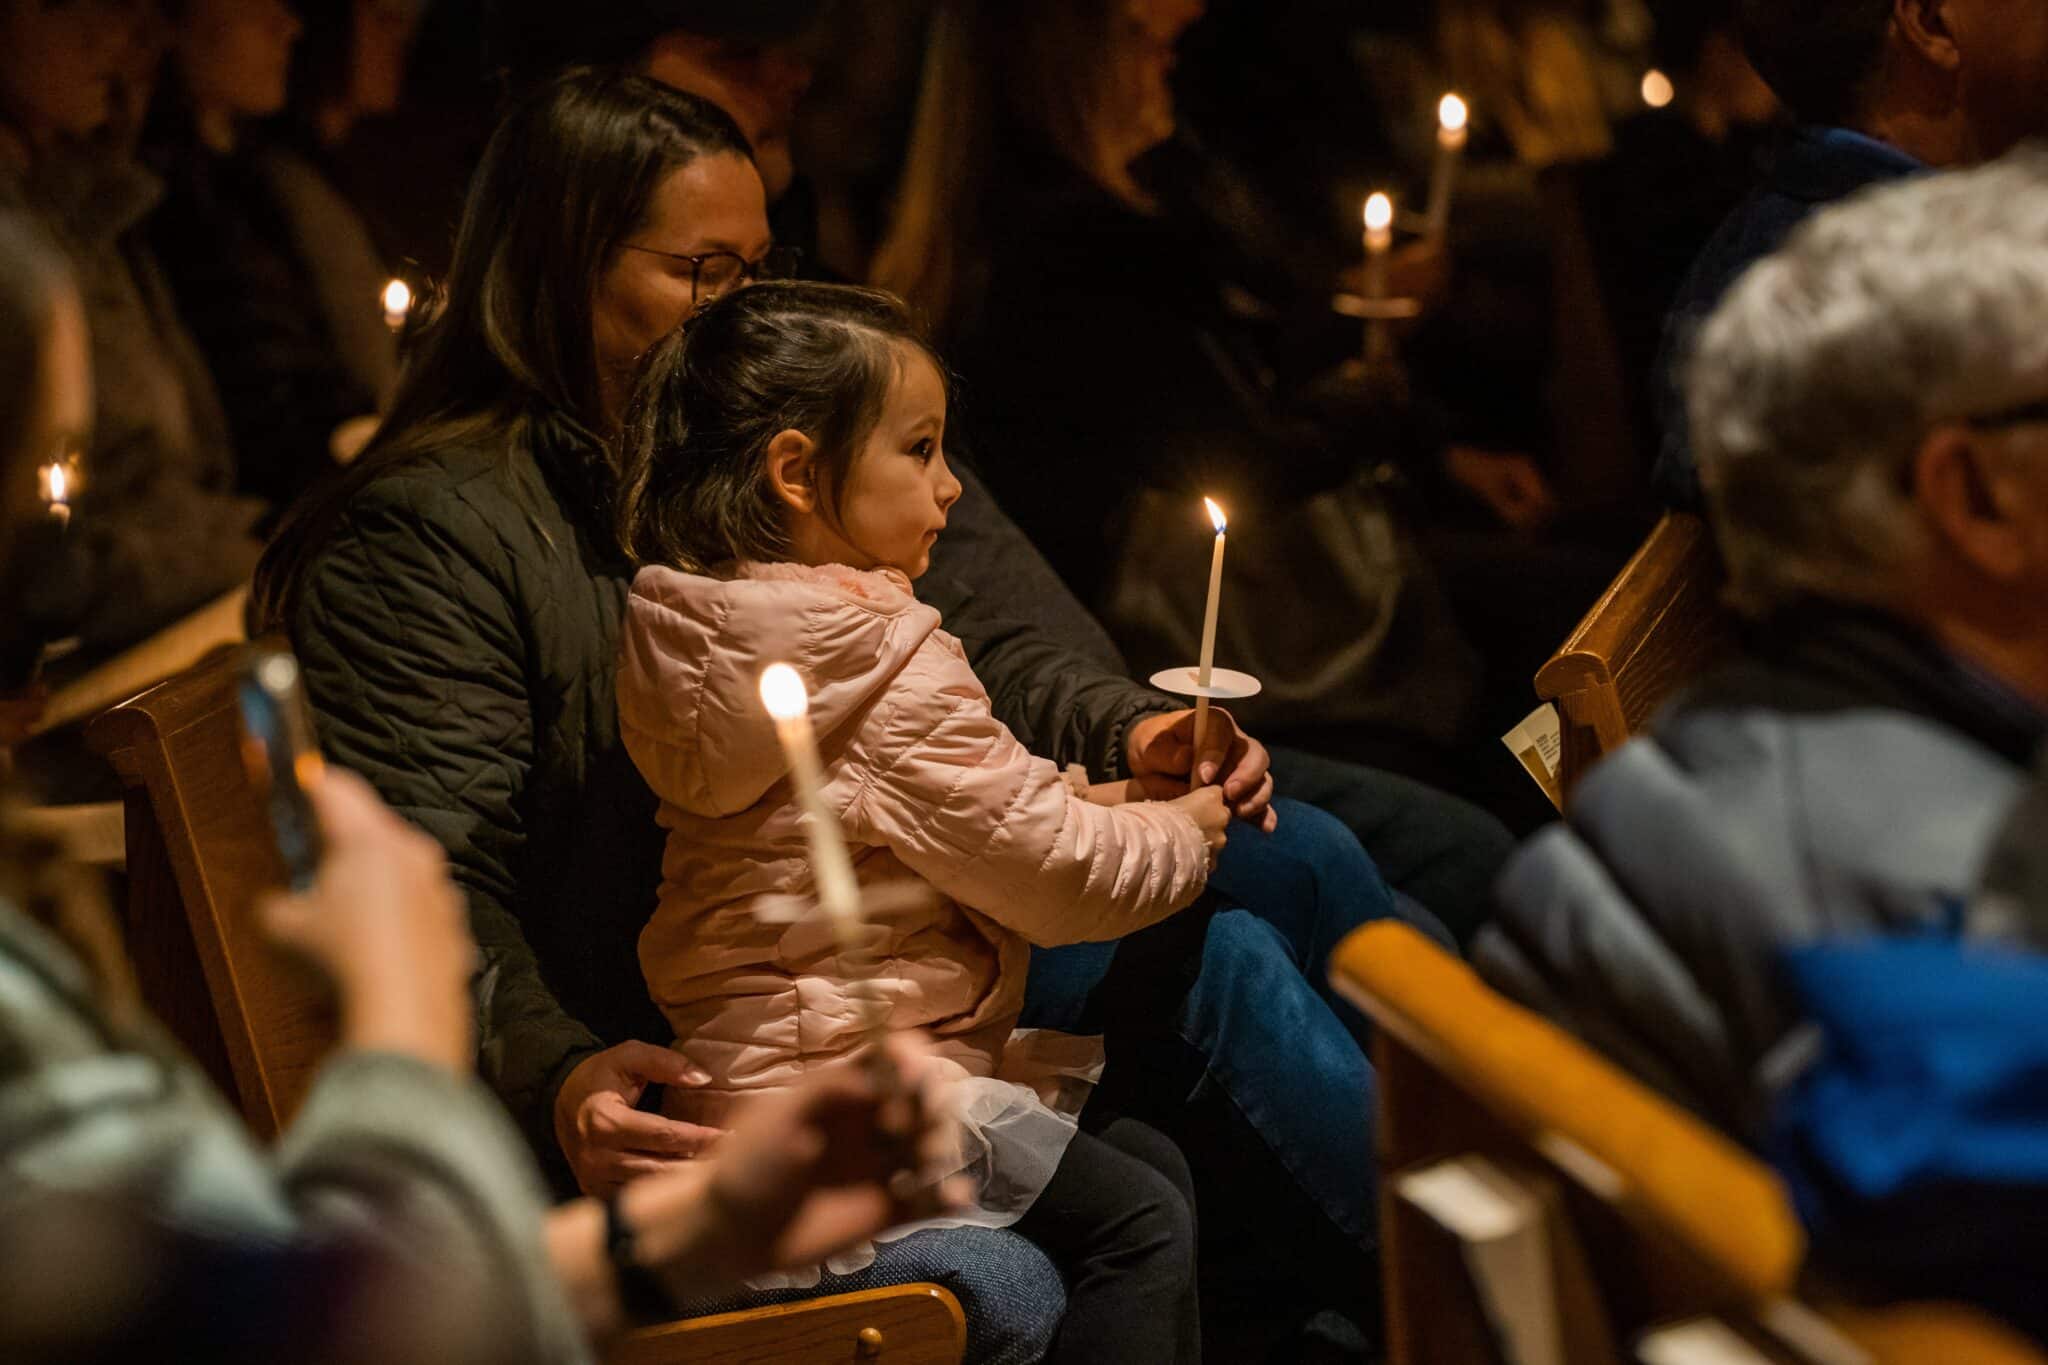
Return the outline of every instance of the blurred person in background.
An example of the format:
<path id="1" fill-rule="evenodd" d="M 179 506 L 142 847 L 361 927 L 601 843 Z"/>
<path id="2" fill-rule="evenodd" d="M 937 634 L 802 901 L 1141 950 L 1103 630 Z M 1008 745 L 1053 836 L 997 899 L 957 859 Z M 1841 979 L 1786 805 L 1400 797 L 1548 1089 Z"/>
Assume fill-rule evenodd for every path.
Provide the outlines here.
<path id="1" fill-rule="evenodd" d="M 389 399 L 396 375 L 396 342 L 381 299 L 388 273 L 376 259 L 361 219 L 305 159 L 278 149 L 279 139 L 257 125 L 285 111 L 301 20 L 282 0 L 179 0 L 170 8 L 174 43 L 144 136 L 143 155 L 169 188 L 146 228 L 179 304 L 216 380 L 236 448 L 239 489 L 279 509 L 361 447 L 378 406 Z M 355 115 L 356 91 L 346 83 L 308 117 L 342 130 Z M 330 23 L 327 50 L 307 50 L 347 72 L 354 30 L 336 33 Z"/>
<path id="2" fill-rule="evenodd" d="M 1685 415 L 1681 378 L 1693 337 L 1726 290 L 1755 262 L 1774 250 L 1812 212 L 1870 186 L 1935 169 L 1970 165 L 1997 157 L 2027 138 L 2048 133 L 2048 9 L 1993 0 L 1814 0 L 1793 6 L 1774 0 L 1738 0 L 1737 13 L 1746 54 L 1797 122 L 1751 190 L 1705 246 L 1671 307 L 1659 369 L 1662 440 L 1655 476 L 1659 494 L 1672 506 L 1697 512 L 1705 506 Z"/>
<path id="3" fill-rule="evenodd" d="M 964 378 L 962 414 L 978 469 L 1077 597 L 1097 609 L 1139 676 L 1195 657 L 1203 618 L 1200 579 L 1175 567 L 1200 561 L 1212 535 L 1198 499 L 1211 495 L 1232 513 L 1218 654 L 1263 681 L 1264 693 L 1239 705 L 1247 722 L 1291 748 L 1393 769 L 1534 822 L 1542 805 L 1525 778 L 1484 745 L 1526 712 L 1528 666 L 1498 670 L 1481 696 L 1481 657 L 1385 478 L 1387 468 L 1436 468 L 1446 451 L 1436 412 L 1392 385 L 1281 362 L 1285 331 L 1246 285 L 1248 269 L 1176 192 L 1186 169 L 1157 159 L 1177 125 L 1170 79 L 1180 37 L 1203 13 L 1196 0 L 1066 0 L 1023 8 L 954 0 L 936 11 L 915 133 L 892 224 L 870 273 L 926 312 Z M 1549 650 L 1565 631 L 1539 623 L 1511 644 L 1488 638 L 1488 653 L 1520 655 L 1524 635 Z M 1583 608 L 1560 573 L 1548 574 L 1556 594 Z M 1314 610 L 1274 613 L 1276 598 L 1314 603 Z M 1585 601 L 1606 581 L 1605 568 L 1585 576 Z"/>
<path id="4" fill-rule="evenodd" d="M 636 1313 L 665 1313 L 754 1273 L 803 1266 L 891 1225 L 945 1211 L 959 1191 L 920 1178 L 950 1147 L 924 1044 L 906 1036 L 888 1045 L 903 1084 L 886 1088 L 860 1066 L 823 1072 L 743 1118 L 716 1159 L 649 1179 L 606 1206 L 586 1199 L 547 1213 L 530 1158 L 491 1096 L 471 1078 L 475 1032 L 468 986 L 478 955 L 438 846 L 394 817 L 358 778 L 332 770 L 310 790 L 327 844 L 313 891 L 267 902 L 262 915 L 276 941 L 325 974 L 338 1006 L 340 1044 L 276 1151 L 267 1154 L 143 1010 L 100 887 L 0 816 L 0 1242 L 11 1270 L 0 1296 L 0 1348 L 10 1358 L 96 1358 L 145 1349 L 168 1358 L 271 1359 L 282 1349 L 314 1360 L 580 1361 Z M 82 304 L 62 258 L 27 217 L 0 211 L 0 336 L 31 339 L 5 353 L 0 398 L 0 565 L 39 517 L 34 464 L 45 451 L 90 427 L 94 386 Z"/>
<path id="5" fill-rule="evenodd" d="M 78 451 L 80 491 L 61 554 L 47 556 L 9 604 L 11 628 L 44 639 L 77 634 L 88 662 L 137 640 L 246 580 L 261 548 L 252 531 L 261 505 L 236 494 L 233 449 L 211 377 L 183 322 L 139 227 L 161 198 L 161 184 L 123 150 L 134 129 L 116 125 L 154 69 L 162 38 L 148 0 L 7 0 L 0 8 L 0 204 L 29 210 L 71 258 L 84 304 L 95 371 L 120 379 L 95 388 L 91 439 Z"/>

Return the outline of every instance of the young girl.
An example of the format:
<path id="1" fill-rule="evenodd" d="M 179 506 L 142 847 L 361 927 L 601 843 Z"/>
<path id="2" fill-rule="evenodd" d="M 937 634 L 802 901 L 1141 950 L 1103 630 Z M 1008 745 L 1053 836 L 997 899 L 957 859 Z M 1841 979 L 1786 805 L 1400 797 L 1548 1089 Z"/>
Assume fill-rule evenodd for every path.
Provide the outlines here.
<path id="1" fill-rule="evenodd" d="M 892 295 L 848 287 L 778 283 L 741 290 L 711 305 L 653 355 L 626 425 L 625 539 L 642 568 L 629 601 L 618 693 L 624 742 L 661 801 L 669 840 L 659 906 L 639 941 L 643 972 L 684 1053 L 713 1078 L 708 1086 L 671 1090 L 671 1116 L 719 1126 L 739 1100 L 776 1088 L 864 1043 L 860 987 L 823 924 L 772 924 L 763 903 L 813 891 L 803 821 L 756 682 L 770 663 L 792 663 L 809 683 L 831 807 L 864 885 L 920 879 L 936 896 L 871 898 L 893 1027 L 924 1027 L 960 1073 L 982 1220 L 1014 1225 L 1059 1261 L 1071 1288 L 1058 1360 L 1185 1361 L 1198 1357 L 1192 1216 L 1185 1166 L 1170 1140 L 1127 1118 L 1075 1130 L 1076 1102 L 1057 1083 L 1057 1035 L 1015 1034 L 1030 946 L 1116 938 L 1175 913 L 1200 893 L 1229 816 L 1214 787 L 1162 804 L 1129 799 L 1123 784 L 1092 788 L 1028 754 L 997 719 L 960 646 L 911 592 L 960 489 L 945 460 L 946 379 Z"/>

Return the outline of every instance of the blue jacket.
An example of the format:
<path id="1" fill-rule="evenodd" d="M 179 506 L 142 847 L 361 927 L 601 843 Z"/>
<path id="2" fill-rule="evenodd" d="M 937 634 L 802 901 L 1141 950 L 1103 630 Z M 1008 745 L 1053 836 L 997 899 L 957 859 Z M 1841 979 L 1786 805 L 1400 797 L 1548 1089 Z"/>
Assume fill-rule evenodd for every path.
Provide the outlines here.
<path id="1" fill-rule="evenodd" d="M 1705 246 L 1672 304 L 1658 365 L 1658 409 L 1663 438 L 1652 479 L 1660 496 L 1670 507 L 1700 511 L 1702 496 L 1691 447 L 1683 391 L 1683 370 L 1696 332 L 1737 279 L 1754 263 L 1778 249 L 1800 223 L 1818 209 L 1869 187 L 1921 171 L 1923 164 L 1892 146 L 1847 129 L 1810 127 L 1791 133 L 1768 166 L 1760 184 L 1727 219 Z"/>
<path id="2" fill-rule="evenodd" d="M 1959 943 L 1945 935 L 1818 944 L 1787 955 L 1785 972 L 1816 1028 L 1815 1063 L 1787 1092 L 1774 1117 L 1771 1151 L 1810 1231 L 1815 1262 L 1835 1279 L 1890 1296 L 1956 1298 L 1986 1307 L 2039 1338 L 2048 1339 L 2048 1308 L 2038 1290 L 2043 1230 L 2048 1224 L 2048 956 Z M 2023 822 L 2024 857 L 2041 861 L 2038 820 Z M 2031 919 L 2048 913 L 2037 899 L 2024 908 Z"/>

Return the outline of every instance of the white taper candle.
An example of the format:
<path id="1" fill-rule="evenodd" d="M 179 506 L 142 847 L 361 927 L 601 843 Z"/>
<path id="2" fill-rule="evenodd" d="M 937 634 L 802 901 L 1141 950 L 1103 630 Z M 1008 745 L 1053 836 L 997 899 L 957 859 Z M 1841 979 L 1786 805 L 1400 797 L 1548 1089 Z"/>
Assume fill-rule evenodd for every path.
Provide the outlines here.
<path id="1" fill-rule="evenodd" d="M 1227 520 L 1223 511 L 1212 499 L 1204 498 L 1204 503 L 1215 529 L 1215 534 L 1198 668 L 1197 683 L 1202 689 L 1211 686 L 1212 680 L 1226 542 Z M 1190 776 L 1192 789 L 1202 785 L 1198 770 L 1199 758 L 1208 720 L 1209 700 L 1208 695 L 1198 695 L 1196 700 Z"/>
<path id="2" fill-rule="evenodd" d="M 1426 233 L 1432 241 L 1441 241 L 1447 233 L 1452 198 L 1460 160 L 1468 138 L 1469 110 L 1464 100 L 1454 94 L 1445 94 L 1439 105 L 1438 149 L 1426 215 Z"/>
<path id="3" fill-rule="evenodd" d="M 777 736 L 790 766 L 795 794 L 806 817 L 808 846 L 820 905 L 824 908 L 843 949 L 860 949 L 860 905 L 857 879 L 837 821 L 823 799 L 824 776 L 809 715 L 807 689 L 794 667 L 776 663 L 763 672 L 760 682 L 761 701 L 775 721 Z"/>

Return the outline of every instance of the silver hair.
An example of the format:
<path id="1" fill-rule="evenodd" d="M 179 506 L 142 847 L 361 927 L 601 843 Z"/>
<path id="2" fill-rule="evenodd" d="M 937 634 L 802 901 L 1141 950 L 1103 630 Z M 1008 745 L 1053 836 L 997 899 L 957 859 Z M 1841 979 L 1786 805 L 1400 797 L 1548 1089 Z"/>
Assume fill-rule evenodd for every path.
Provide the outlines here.
<path id="1" fill-rule="evenodd" d="M 1939 425 L 2048 398 L 2048 149 L 2023 148 L 1991 164 L 1873 189 L 1813 217 L 1780 250 L 1745 273 L 1699 332 L 1686 376 L 1692 443 L 1739 609 L 1759 615 L 1803 596 L 1890 603 L 1923 551 L 1925 531 L 1912 502 L 1912 460 L 1927 433 Z"/>

